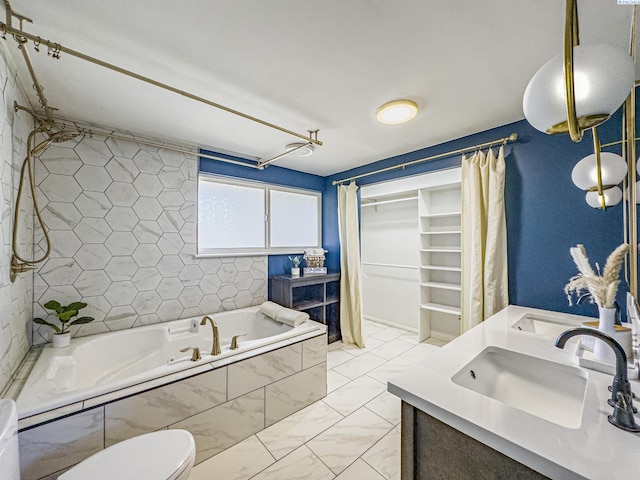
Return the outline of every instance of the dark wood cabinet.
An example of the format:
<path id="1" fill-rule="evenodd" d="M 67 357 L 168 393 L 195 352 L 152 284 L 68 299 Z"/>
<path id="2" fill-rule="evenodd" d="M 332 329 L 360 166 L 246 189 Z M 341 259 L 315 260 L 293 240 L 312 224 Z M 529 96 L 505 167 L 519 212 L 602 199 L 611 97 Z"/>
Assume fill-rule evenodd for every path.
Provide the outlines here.
<path id="1" fill-rule="evenodd" d="M 328 329 L 328 342 L 331 343 L 341 339 L 339 298 L 340 290 L 340 272 L 323 275 L 293 277 L 289 274 L 270 276 L 271 289 L 271 300 L 283 306 L 308 313 L 311 319 L 327 325 Z"/>

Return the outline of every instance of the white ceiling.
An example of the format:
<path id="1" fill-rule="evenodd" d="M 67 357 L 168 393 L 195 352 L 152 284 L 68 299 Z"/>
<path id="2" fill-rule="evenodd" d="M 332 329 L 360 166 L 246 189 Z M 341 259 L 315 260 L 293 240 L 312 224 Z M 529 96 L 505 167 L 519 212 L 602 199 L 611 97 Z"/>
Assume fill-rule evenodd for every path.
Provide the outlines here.
<path id="1" fill-rule="evenodd" d="M 323 176 L 523 119 L 521 99 L 529 79 L 544 62 L 561 52 L 565 5 L 561 0 L 201 0 L 182 1 L 174 0 L 11 0 L 13 10 L 34 20 L 24 28 L 30 33 L 305 135 L 308 129 L 318 129 L 323 146 L 308 158 L 284 158 L 274 164 Z M 29 44 L 35 67 L 51 106 L 58 108 L 62 117 L 265 159 L 283 153 L 285 145 L 299 139 L 64 54 L 55 61 L 43 49 L 37 54 Z M 579 1 L 581 43 L 605 41 L 627 47 L 632 6 L 618 6 L 615 0 L 583 0 Z M 421 109 L 415 120 L 403 125 L 380 125 L 375 119 L 375 110 L 381 104 L 402 97 L 416 101 Z M 32 85 L 15 42 L 6 39 L 25 86 Z"/>

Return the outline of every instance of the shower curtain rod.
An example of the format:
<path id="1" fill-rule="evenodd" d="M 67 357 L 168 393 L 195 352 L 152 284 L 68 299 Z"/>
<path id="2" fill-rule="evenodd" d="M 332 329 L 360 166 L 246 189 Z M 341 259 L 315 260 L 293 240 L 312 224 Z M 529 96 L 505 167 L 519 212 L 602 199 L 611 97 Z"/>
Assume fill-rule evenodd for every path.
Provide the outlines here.
<path id="1" fill-rule="evenodd" d="M 63 52 L 75 57 L 139 80 L 144 82 L 216 108 L 279 131 L 302 139 L 316 145 L 321 146 L 323 143 L 312 136 L 301 134 L 258 118 L 241 112 L 196 95 L 179 89 L 101 60 L 74 50 L 51 41 L 15 28 L 10 25 L 0 21 L 0 29 L 3 35 L 8 34 L 13 35 L 18 43 L 26 43 L 27 40 L 31 40 L 36 46 L 46 46 L 51 53 L 52 51 L 55 58 L 59 58 L 59 54 Z M 21 21 L 22 26 L 22 20 L 32 21 L 25 17 L 16 15 L 12 10 L 7 16 L 9 23 L 12 15 L 17 16 Z M 9 2 L 5 0 L 6 7 L 10 8 Z"/>
<path id="2" fill-rule="evenodd" d="M 198 157 L 215 160 L 223 162 L 260 170 L 264 168 L 257 164 L 253 164 L 204 153 L 188 149 L 186 146 L 181 147 L 169 145 L 149 140 L 143 138 L 132 134 L 133 138 L 113 133 L 105 133 L 94 130 L 90 127 L 83 126 L 78 122 L 74 122 L 54 117 L 55 124 L 64 128 L 68 127 L 79 130 L 82 135 L 95 136 L 99 136 L 116 139 L 176 152 Z M 20 105 L 14 101 L 14 111 L 22 110 L 29 113 L 38 120 L 38 115 L 30 109 Z M 257 161 L 260 159 L 247 159 L 247 161 Z M 211 147 L 195 147 L 200 148 L 211 149 Z"/>
<path id="3" fill-rule="evenodd" d="M 350 181 L 369 176 L 421 163 L 460 154 L 493 146 L 499 144 L 504 144 L 517 141 L 518 137 L 518 133 L 513 133 L 508 136 L 493 141 L 447 152 L 423 158 L 384 168 L 370 172 L 338 180 L 332 181 L 332 185 L 338 185 Z"/>

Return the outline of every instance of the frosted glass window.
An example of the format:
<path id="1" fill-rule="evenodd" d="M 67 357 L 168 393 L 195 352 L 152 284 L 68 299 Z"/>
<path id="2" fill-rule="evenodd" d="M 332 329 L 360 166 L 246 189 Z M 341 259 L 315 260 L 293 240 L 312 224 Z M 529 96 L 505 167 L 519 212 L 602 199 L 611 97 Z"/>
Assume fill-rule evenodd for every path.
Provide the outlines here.
<path id="1" fill-rule="evenodd" d="M 319 223 L 320 197 L 318 195 L 270 189 L 270 247 L 320 247 Z"/>
<path id="2" fill-rule="evenodd" d="M 198 247 L 201 252 L 211 249 L 235 249 L 258 248 L 264 250 L 266 246 L 265 223 L 265 189 L 261 187 L 255 187 L 204 180 L 200 180 L 198 194 Z"/>
<path id="3" fill-rule="evenodd" d="M 203 255 L 301 254 L 306 247 L 321 247 L 321 216 L 322 196 L 320 192 L 268 185 L 263 183 L 223 178 L 201 173 L 198 184 L 198 220 L 197 230 L 198 254 Z"/>

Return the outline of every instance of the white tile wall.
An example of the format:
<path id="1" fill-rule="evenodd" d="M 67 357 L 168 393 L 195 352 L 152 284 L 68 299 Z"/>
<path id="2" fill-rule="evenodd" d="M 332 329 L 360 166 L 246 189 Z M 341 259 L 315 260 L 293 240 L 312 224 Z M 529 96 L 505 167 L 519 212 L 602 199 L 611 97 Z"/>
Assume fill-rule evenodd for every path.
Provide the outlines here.
<path id="1" fill-rule="evenodd" d="M 267 257 L 211 258 L 196 259 L 195 231 L 197 162 L 194 157 L 146 147 L 137 143 L 94 136 L 81 138 L 50 147 L 36 163 L 37 193 L 44 208 L 44 219 L 50 230 L 52 253 L 50 259 L 35 272 L 34 313 L 40 317 L 49 314 L 42 305 L 52 299 L 65 303 L 81 300 L 90 306 L 81 314 L 93 316 L 97 321 L 73 329 L 75 336 L 123 329 L 259 304 L 267 300 Z M 34 326 L 34 344 L 40 344 L 49 340 L 52 332 L 45 326 Z M 46 247 L 42 236 L 36 232 L 38 252 Z"/>
<path id="2" fill-rule="evenodd" d="M 26 155 L 26 140 L 34 125 L 30 116 L 24 112 L 14 113 L 13 106 L 14 100 L 23 105 L 28 105 L 26 98 L 17 81 L 16 68 L 6 50 L 6 42 L 0 42 L 0 304 L 2 311 L 0 318 L 0 394 L 5 390 L 29 348 L 31 339 L 30 328 L 32 313 L 33 272 L 21 274 L 14 284 L 9 280 L 12 236 L 12 228 L 20 167 Z M 25 256 L 31 257 L 33 236 L 32 209 L 31 196 L 27 188 L 21 204 L 22 216 L 19 240 L 19 251 Z"/>

